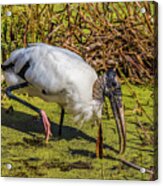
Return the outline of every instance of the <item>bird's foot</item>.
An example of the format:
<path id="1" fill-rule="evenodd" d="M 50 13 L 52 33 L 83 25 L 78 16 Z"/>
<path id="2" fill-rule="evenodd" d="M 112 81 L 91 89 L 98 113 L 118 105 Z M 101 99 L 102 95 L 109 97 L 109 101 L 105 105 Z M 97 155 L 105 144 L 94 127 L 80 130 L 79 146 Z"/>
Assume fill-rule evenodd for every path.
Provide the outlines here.
<path id="1" fill-rule="evenodd" d="M 10 114 L 10 113 L 14 112 L 14 110 L 13 106 L 11 106 L 6 110 L 6 114 Z"/>
<path id="2" fill-rule="evenodd" d="M 45 131 L 45 135 L 46 143 L 48 143 L 49 137 L 52 136 L 51 127 L 51 125 L 45 112 L 46 111 L 41 110 L 41 115 L 44 127 Z"/>

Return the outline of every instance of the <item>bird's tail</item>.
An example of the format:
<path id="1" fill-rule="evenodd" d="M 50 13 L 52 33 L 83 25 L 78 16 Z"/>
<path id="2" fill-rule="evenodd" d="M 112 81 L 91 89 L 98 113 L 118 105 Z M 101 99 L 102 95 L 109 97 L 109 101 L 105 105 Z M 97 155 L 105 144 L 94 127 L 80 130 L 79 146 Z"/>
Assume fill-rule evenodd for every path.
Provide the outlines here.
<path id="1" fill-rule="evenodd" d="M 11 63 L 6 65 L 5 64 L 1 64 L 1 68 L 4 72 L 5 71 L 13 67 L 14 65 L 15 64 Z"/>
<path id="2" fill-rule="evenodd" d="M 11 55 L 11 57 L 9 57 L 2 65 L 1 63 L 1 68 L 3 71 L 7 71 L 7 70 L 12 68 L 14 65 L 14 60 L 13 56 L 16 57 L 13 55 L 14 51 Z"/>

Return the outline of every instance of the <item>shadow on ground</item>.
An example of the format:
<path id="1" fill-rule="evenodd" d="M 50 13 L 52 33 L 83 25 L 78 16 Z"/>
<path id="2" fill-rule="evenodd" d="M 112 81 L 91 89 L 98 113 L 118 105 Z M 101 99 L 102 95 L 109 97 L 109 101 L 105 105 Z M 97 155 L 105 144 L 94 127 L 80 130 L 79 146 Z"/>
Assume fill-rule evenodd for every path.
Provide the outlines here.
<path id="1" fill-rule="evenodd" d="M 2 121 L 2 126 L 4 126 L 23 132 L 31 136 L 35 137 L 35 134 L 33 133 L 44 133 L 44 130 L 43 125 L 40 118 L 39 117 L 35 117 L 31 115 L 22 112 L 16 111 L 11 112 L 13 113 L 8 113 L 6 112 L 7 110 L 3 108 L 1 109 Z M 84 139 L 90 142 L 96 143 L 96 139 L 86 134 L 80 130 L 70 126 L 63 125 L 62 130 L 62 135 L 60 138 L 58 135 L 59 125 L 53 122 L 51 122 L 51 129 L 53 134 L 53 138 L 51 139 L 53 140 L 57 138 L 57 140 L 63 139 L 67 140 L 78 139 Z M 111 147 L 106 144 L 105 143 L 102 147 L 107 148 L 115 152 L 117 152 L 118 151 Z M 83 151 L 81 149 L 81 151 L 75 153 L 79 154 L 83 155 Z M 90 155 L 93 157 L 96 155 L 94 154 Z M 84 153 L 85 156 L 88 153 Z M 73 155 L 75 152 L 72 152 Z M 88 154 L 90 157 L 89 151 Z"/>

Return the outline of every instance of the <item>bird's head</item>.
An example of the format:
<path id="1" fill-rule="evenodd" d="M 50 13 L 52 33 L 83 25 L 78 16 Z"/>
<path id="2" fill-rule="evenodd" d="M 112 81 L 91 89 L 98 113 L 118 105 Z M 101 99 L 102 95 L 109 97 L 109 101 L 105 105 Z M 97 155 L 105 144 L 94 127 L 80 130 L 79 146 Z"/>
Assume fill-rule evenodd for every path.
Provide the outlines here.
<path id="1" fill-rule="evenodd" d="M 118 81 L 116 70 L 114 68 L 110 68 L 105 74 L 104 76 L 105 86 L 104 95 L 109 98 L 111 106 L 116 123 L 119 136 L 119 138 L 120 148 L 119 153 L 123 153 L 125 151 L 126 141 L 126 132 L 125 127 L 124 112 L 122 102 L 122 98 L 121 85 Z"/>

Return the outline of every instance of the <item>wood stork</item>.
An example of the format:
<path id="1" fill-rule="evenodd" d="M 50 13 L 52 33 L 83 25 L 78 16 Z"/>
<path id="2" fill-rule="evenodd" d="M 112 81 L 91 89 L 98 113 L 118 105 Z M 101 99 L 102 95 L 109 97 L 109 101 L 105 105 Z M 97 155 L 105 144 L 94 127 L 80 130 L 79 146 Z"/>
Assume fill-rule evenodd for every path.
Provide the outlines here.
<path id="1" fill-rule="evenodd" d="M 123 111 L 121 95 L 121 87 L 118 81 L 116 72 L 114 68 L 110 68 L 103 76 L 98 77 L 94 69 L 88 64 L 78 55 L 73 52 L 63 48 L 52 46 L 42 43 L 35 43 L 27 45 L 27 48 L 18 49 L 12 52 L 10 58 L 1 66 L 7 83 L 11 85 L 5 90 L 8 97 L 21 103 L 40 114 L 44 125 L 46 141 L 48 141 L 49 137 L 52 135 L 50 127 L 50 123 L 46 114 L 44 111 L 12 94 L 12 90 L 21 90 L 21 92 L 27 92 L 31 96 L 37 96 L 48 102 L 55 102 L 59 104 L 61 108 L 61 114 L 59 132 L 60 135 L 61 133 L 65 109 L 67 113 L 72 114 L 76 122 L 85 122 L 91 119 L 99 125 L 99 130 L 96 145 L 96 154 L 98 157 L 102 157 L 102 127 L 101 125 L 102 109 L 105 96 L 109 98 L 111 106 L 116 122 L 119 135 L 120 148 L 118 152 L 123 153 L 125 149 L 126 140 L 124 115 Z"/>

